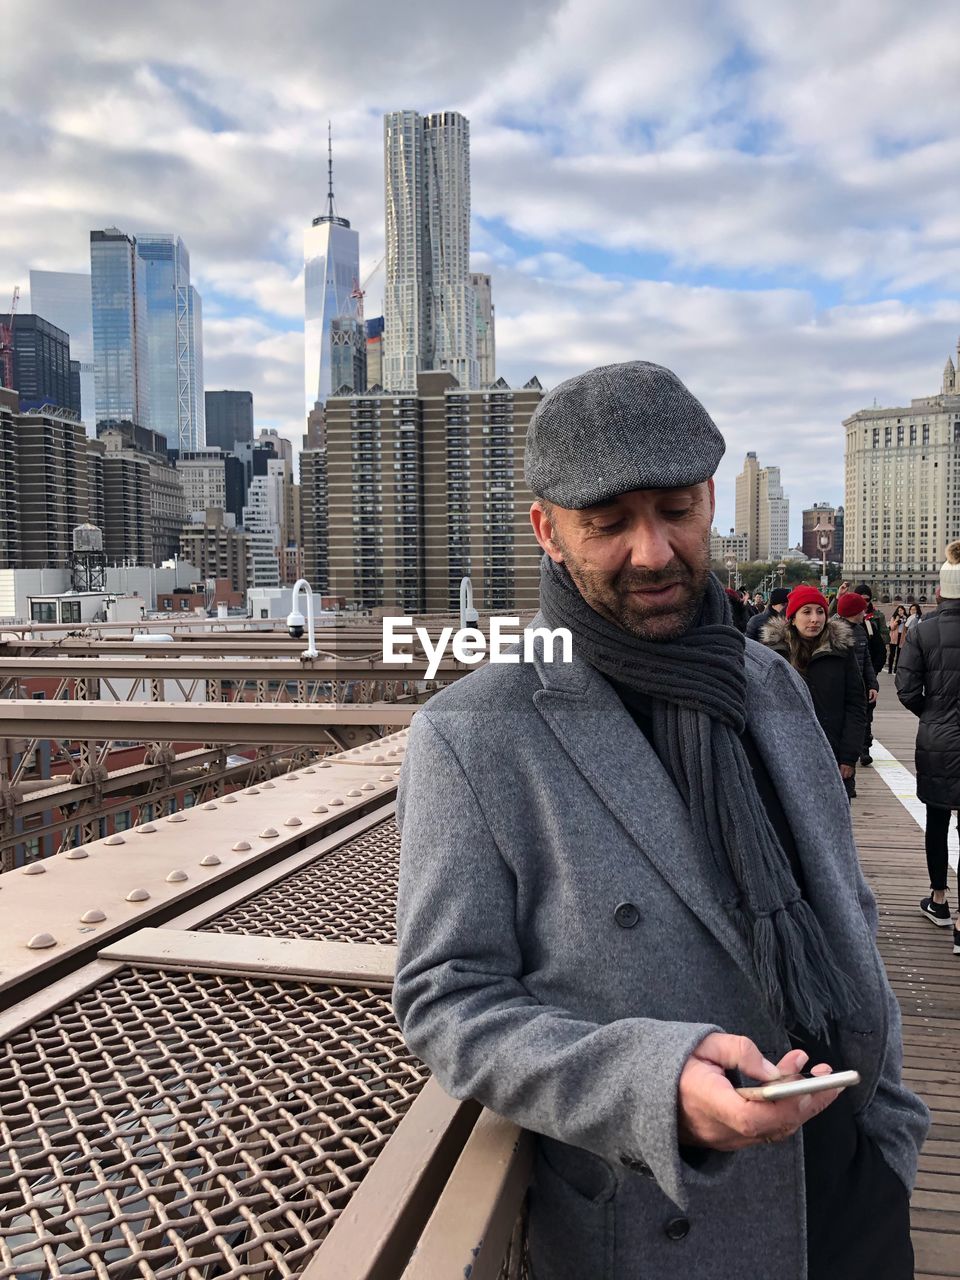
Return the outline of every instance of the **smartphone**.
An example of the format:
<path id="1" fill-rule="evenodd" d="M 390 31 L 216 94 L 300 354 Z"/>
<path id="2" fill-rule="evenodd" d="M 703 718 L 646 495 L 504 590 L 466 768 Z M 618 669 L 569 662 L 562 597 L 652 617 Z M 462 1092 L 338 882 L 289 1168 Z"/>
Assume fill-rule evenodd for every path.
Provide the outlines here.
<path id="1" fill-rule="evenodd" d="M 843 1089 L 860 1084 L 860 1075 L 857 1071 L 849 1070 L 823 1075 L 815 1075 L 803 1074 L 789 1075 L 762 1085 L 739 1087 L 737 1091 L 741 1097 L 750 1100 L 774 1101 L 832 1089 Z"/>

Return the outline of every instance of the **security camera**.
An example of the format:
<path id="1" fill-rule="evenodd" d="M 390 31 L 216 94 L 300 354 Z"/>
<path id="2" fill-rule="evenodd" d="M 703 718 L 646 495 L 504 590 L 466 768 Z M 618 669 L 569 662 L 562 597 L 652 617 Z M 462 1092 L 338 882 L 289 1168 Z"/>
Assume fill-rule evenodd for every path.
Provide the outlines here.
<path id="1" fill-rule="evenodd" d="M 301 638 L 304 634 L 305 628 L 305 620 L 302 614 L 297 611 L 289 613 L 287 620 L 287 628 L 292 638 L 297 639 Z"/>

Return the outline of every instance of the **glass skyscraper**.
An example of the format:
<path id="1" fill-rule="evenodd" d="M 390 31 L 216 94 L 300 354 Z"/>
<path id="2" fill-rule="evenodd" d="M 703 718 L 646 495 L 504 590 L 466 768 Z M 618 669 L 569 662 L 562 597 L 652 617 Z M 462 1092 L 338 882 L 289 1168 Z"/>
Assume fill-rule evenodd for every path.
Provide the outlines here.
<path id="1" fill-rule="evenodd" d="M 333 381 L 332 328 L 334 320 L 343 322 L 338 327 L 338 337 L 344 337 L 349 322 L 353 329 L 346 361 L 338 362 L 337 378 L 354 369 L 353 353 L 360 345 L 362 334 L 354 292 L 359 284 L 359 238 L 347 219 L 338 216 L 335 209 L 332 182 L 332 160 L 328 160 L 329 181 L 326 213 L 315 218 L 305 234 L 304 245 L 305 273 L 305 415 L 309 415 L 317 402 L 324 402 L 344 384 Z M 365 384 L 350 380 L 350 389 L 365 390 Z"/>
<path id="2" fill-rule="evenodd" d="M 59 272 L 30 270 L 30 303 L 32 311 L 69 334 L 71 359 L 79 363 L 80 393 L 80 414 L 90 433 L 94 435 L 96 419 L 91 290 L 91 276 L 86 273 Z"/>
<path id="3" fill-rule="evenodd" d="M 96 423 L 128 421 L 151 429 L 150 369 L 147 321 L 145 264 L 138 255 L 134 238 L 114 228 L 90 232 L 92 318 L 95 376 Z"/>
<path id="4" fill-rule="evenodd" d="M 163 435 L 171 448 L 188 451 L 203 447 L 205 442 L 204 423 L 202 359 L 202 322 L 200 297 L 190 283 L 189 253 L 181 238 L 172 234 L 140 234 L 135 237 L 137 254 L 143 263 L 145 276 L 151 418 L 153 429 Z"/>
<path id="5" fill-rule="evenodd" d="M 383 386 L 388 390 L 415 390 L 418 371 L 446 371 L 454 374 L 462 388 L 472 389 L 480 385 L 476 346 L 476 294 L 470 279 L 470 149 L 469 122 L 459 112 L 440 112 L 423 116 L 413 111 L 399 111 L 384 116 L 386 258 L 385 331 L 383 357 Z"/>

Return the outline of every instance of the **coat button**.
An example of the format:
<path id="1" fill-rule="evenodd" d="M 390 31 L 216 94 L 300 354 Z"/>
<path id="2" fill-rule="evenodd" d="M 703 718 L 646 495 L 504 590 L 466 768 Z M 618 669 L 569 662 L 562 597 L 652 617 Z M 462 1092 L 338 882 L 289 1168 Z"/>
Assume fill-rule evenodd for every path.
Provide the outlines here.
<path id="1" fill-rule="evenodd" d="M 640 918 L 640 914 L 637 908 L 633 903 L 627 902 L 622 902 L 616 908 L 614 914 L 615 921 L 619 927 L 626 929 L 636 926 Z"/>
<path id="2" fill-rule="evenodd" d="M 690 1223 L 688 1219 L 684 1217 L 676 1217 L 669 1220 L 666 1224 L 665 1229 L 665 1233 L 670 1240 L 677 1241 L 684 1239 L 690 1231 Z"/>

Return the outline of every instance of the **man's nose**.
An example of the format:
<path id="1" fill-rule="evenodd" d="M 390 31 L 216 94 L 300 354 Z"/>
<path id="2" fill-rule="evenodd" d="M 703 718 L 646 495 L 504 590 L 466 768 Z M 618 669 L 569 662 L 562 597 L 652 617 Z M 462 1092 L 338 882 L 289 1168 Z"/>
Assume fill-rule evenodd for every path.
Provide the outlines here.
<path id="1" fill-rule="evenodd" d="M 669 528 L 658 521 L 638 521 L 631 531 L 630 553 L 631 567 L 653 571 L 663 570 L 675 557 L 675 553 L 669 539 Z"/>

